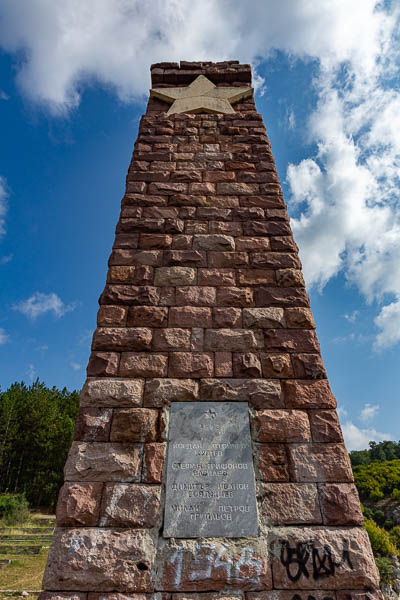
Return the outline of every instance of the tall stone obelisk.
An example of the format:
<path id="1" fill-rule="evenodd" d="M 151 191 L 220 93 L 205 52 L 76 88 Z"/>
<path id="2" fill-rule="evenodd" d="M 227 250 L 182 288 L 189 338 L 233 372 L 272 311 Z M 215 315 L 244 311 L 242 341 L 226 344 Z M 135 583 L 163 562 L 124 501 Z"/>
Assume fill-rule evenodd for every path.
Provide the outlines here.
<path id="1" fill-rule="evenodd" d="M 105 288 L 102 296 L 74 440 L 67 462 L 57 510 L 57 526 L 44 578 L 42 600 L 141 600 L 157 592 L 177 600 L 244 597 L 250 600 L 358 600 L 379 595 L 378 575 L 363 522 L 360 505 L 320 351 L 299 260 L 266 131 L 252 95 L 250 66 L 231 61 L 222 63 L 162 63 L 152 66 L 152 88 L 130 165 Z"/>

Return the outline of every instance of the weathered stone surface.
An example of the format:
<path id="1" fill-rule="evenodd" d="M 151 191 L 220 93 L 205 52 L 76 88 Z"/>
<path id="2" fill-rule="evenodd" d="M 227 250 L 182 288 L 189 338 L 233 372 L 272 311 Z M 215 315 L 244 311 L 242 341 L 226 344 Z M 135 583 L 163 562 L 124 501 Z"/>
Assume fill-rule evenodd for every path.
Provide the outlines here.
<path id="1" fill-rule="evenodd" d="M 214 369 L 215 367 L 215 377 L 231 377 L 233 373 L 232 362 L 232 352 L 224 352 L 216 352 L 214 360 L 215 362 Z"/>
<path id="2" fill-rule="evenodd" d="M 283 386 L 285 401 L 285 406 L 289 408 L 336 408 L 336 400 L 330 389 L 328 381 L 324 380 L 314 381 L 300 380 L 284 381 Z"/>
<path id="3" fill-rule="evenodd" d="M 57 526 L 64 527 L 91 526 L 97 525 L 99 516 L 102 488 L 104 483 L 65 483 L 60 490 L 57 503 L 56 520 Z"/>
<path id="4" fill-rule="evenodd" d="M 271 353 L 261 353 L 260 356 L 262 367 L 263 376 L 269 378 L 293 378 L 294 376 L 291 359 L 289 354 Z"/>
<path id="5" fill-rule="evenodd" d="M 87 600 L 87 593 L 73 592 L 69 593 L 67 592 L 41 592 L 38 597 L 38 600 Z"/>
<path id="6" fill-rule="evenodd" d="M 153 354 L 126 352 L 122 353 L 119 371 L 119 376 L 132 377 L 156 377 L 165 376 L 167 372 L 168 357 L 164 355 L 152 353 Z"/>
<path id="7" fill-rule="evenodd" d="M 292 590 L 278 590 L 274 589 L 274 591 L 247 592 L 247 600 L 293 600 L 296 594 L 296 600 L 311 600 L 310 596 L 312 596 L 313 600 L 336 600 L 336 592 L 327 590 Z M 351 600 L 351 598 L 344 598 L 341 600 Z"/>
<path id="8" fill-rule="evenodd" d="M 211 353 L 189 352 L 175 352 L 170 354 L 169 363 L 168 376 L 174 378 L 172 377 L 194 378 L 209 377 L 213 375 L 214 366 L 213 361 L 213 356 Z"/>
<path id="9" fill-rule="evenodd" d="M 108 442 L 112 416 L 112 408 L 94 408 L 82 407 L 79 412 L 75 424 L 75 431 L 74 440 L 104 442 Z"/>
<path id="10" fill-rule="evenodd" d="M 110 379 L 89 379 L 86 380 L 80 396 L 80 402 L 82 407 L 97 407 L 104 406 L 106 407 L 141 406 L 144 386 L 144 381 L 140 379 L 118 379 L 114 378 Z"/>
<path id="11" fill-rule="evenodd" d="M 206 350 L 219 351 L 241 351 L 258 348 L 261 345 L 262 341 L 258 340 L 253 331 L 249 330 L 236 328 L 237 329 L 207 329 L 205 335 L 204 346 Z"/>
<path id="12" fill-rule="evenodd" d="M 217 306 L 238 307 L 245 307 L 254 305 L 253 298 L 253 291 L 249 288 L 223 287 L 221 288 L 217 288 Z"/>
<path id="13" fill-rule="evenodd" d="M 314 442 L 343 442 L 343 437 L 338 418 L 335 410 L 310 410 L 309 415 L 311 428 L 312 438 Z"/>
<path id="14" fill-rule="evenodd" d="M 269 563 L 266 541 L 261 539 L 253 539 L 251 545 L 244 545 L 242 541 L 231 540 L 229 546 L 218 538 L 203 540 L 182 540 L 178 542 L 171 540 L 160 547 L 158 554 L 159 567 L 155 584 L 157 589 L 162 589 L 166 591 L 200 591 L 229 589 L 250 590 L 272 589 L 272 581 Z"/>
<path id="15" fill-rule="evenodd" d="M 177 379 L 167 378 L 163 379 L 155 378 L 146 381 L 144 396 L 144 405 L 147 407 L 159 408 L 173 401 L 177 402 L 188 401 L 194 401 L 198 399 L 198 390 L 199 386 L 198 382 L 192 379 Z"/>
<path id="16" fill-rule="evenodd" d="M 100 522 L 100 526 L 129 527 L 139 527 L 150 528 L 155 526 L 159 513 L 161 493 L 161 487 L 155 486 L 132 484 L 106 484 L 104 490 L 101 508 Z"/>
<path id="17" fill-rule="evenodd" d="M 193 285 L 196 281 L 196 270 L 189 267 L 163 267 L 161 268 L 157 268 L 155 272 L 155 277 L 154 284 L 157 286 L 176 286 Z"/>
<path id="18" fill-rule="evenodd" d="M 97 319 L 97 323 L 98 327 L 107 327 L 111 326 L 120 327 L 126 325 L 127 311 L 126 307 L 109 305 L 105 305 L 100 307 L 98 312 Z"/>
<path id="19" fill-rule="evenodd" d="M 309 301 L 308 296 L 303 288 L 289 287 L 285 288 L 275 287 L 260 287 L 255 290 L 255 306 L 260 307 L 268 307 L 272 306 L 285 307 L 292 307 L 296 306 L 303 307 L 309 307 Z"/>
<path id="20" fill-rule="evenodd" d="M 231 236 L 220 234 L 212 234 L 210 235 L 194 235 L 193 240 L 193 249 L 196 250 L 219 251 L 233 251 L 235 248 L 234 238 Z"/>
<path id="21" fill-rule="evenodd" d="M 201 286 L 235 286 L 235 272 L 230 269 L 199 269 L 198 274 L 198 284 Z"/>
<path id="22" fill-rule="evenodd" d="M 255 252 L 260 251 L 262 252 L 270 250 L 270 242 L 268 237 L 240 237 L 235 239 L 236 247 L 237 251 L 246 251 Z"/>
<path id="23" fill-rule="evenodd" d="M 281 398 L 281 388 L 279 382 L 260 379 L 202 379 L 200 383 L 200 401 L 246 401 L 256 408 L 279 408 L 283 406 Z"/>
<path id="24" fill-rule="evenodd" d="M 385 597 L 380 589 L 373 589 L 369 588 L 366 590 L 337 590 L 336 593 L 337 600 L 384 600 Z"/>
<path id="25" fill-rule="evenodd" d="M 360 502 L 357 489 L 353 483 L 328 483 L 319 486 L 320 501 L 324 524 L 335 526 L 346 526 L 355 525 L 362 526 L 364 522 L 364 518 L 361 511 Z"/>
<path id="26" fill-rule="evenodd" d="M 107 327 L 105 328 L 100 328 L 95 331 L 93 338 L 92 349 L 97 350 L 134 351 L 132 350 L 149 350 L 151 345 L 152 335 L 152 329 L 142 327 L 132 328 L 121 328 Z"/>
<path id="27" fill-rule="evenodd" d="M 312 524 L 322 524 L 322 518 L 318 498 L 317 486 L 313 484 L 273 483 L 263 483 L 258 485 L 257 494 L 260 501 L 260 514 L 262 522 L 268 525 L 289 525 Z"/>
<path id="28" fill-rule="evenodd" d="M 135 529 L 119 530 L 96 528 L 81 528 L 77 529 L 57 529 L 54 535 L 44 576 L 43 585 L 45 589 L 50 590 L 62 589 L 66 590 L 111 591 L 117 589 L 121 591 L 146 592 L 152 591 L 151 571 L 155 557 L 155 550 L 153 542 L 148 532 Z"/>
<path id="29" fill-rule="evenodd" d="M 378 586 L 379 576 L 371 550 L 367 532 L 362 528 L 350 528 L 346 529 L 313 527 L 313 528 L 293 528 L 284 529 L 280 528 L 271 534 L 271 549 L 274 586 L 279 589 L 357 589 Z"/>
<path id="30" fill-rule="evenodd" d="M 142 481 L 148 483 L 162 483 L 162 475 L 166 452 L 166 443 L 149 443 L 144 445 L 144 457 L 143 464 Z"/>
<path id="31" fill-rule="evenodd" d="M 285 327 L 284 314 L 284 309 L 275 307 L 268 308 L 243 308 L 243 327 L 249 327 L 269 329 Z"/>
<path id="32" fill-rule="evenodd" d="M 208 266 L 215 268 L 234 268 L 248 265 L 249 260 L 247 252 L 212 252 L 211 250 L 208 254 Z"/>
<path id="33" fill-rule="evenodd" d="M 251 286 L 272 285 L 276 284 L 275 276 L 275 272 L 273 270 L 263 269 L 257 269 L 254 268 L 250 269 L 238 269 L 237 274 L 237 279 L 238 285 L 243 286 Z"/>
<path id="34" fill-rule="evenodd" d="M 146 327 L 166 327 L 168 318 L 168 308 L 149 306 L 137 306 L 128 308 L 127 325 L 129 327 L 135 327 L 139 326 Z"/>
<path id="35" fill-rule="evenodd" d="M 298 330 L 276 329 L 269 329 L 264 332 L 265 348 L 271 352 L 299 352 L 314 353 L 320 351 L 318 340 L 314 331 L 310 330 Z"/>
<path id="36" fill-rule="evenodd" d="M 179 328 L 165 328 L 163 329 L 155 330 L 153 338 L 153 350 L 180 350 L 182 351 L 190 349 L 191 331 L 192 330 Z"/>
<path id="37" fill-rule="evenodd" d="M 246 378 L 251 377 L 258 378 L 262 377 L 262 373 L 261 364 L 258 355 L 254 353 L 234 353 L 233 358 L 233 372 L 234 376 L 239 378 L 244 377 Z"/>
<path id="38" fill-rule="evenodd" d="M 211 314 L 211 308 L 191 306 L 182 306 L 178 307 L 171 307 L 169 314 L 169 326 L 172 327 L 176 326 L 181 327 L 211 327 L 212 323 Z"/>
<path id="39" fill-rule="evenodd" d="M 319 379 L 326 379 L 326 372 L 322 358 L 320 354 L 305 354 L 296 354 L 292 356 L 292 362 L 294 371 L 294 375 L 296 378 Z"/>
<path id="40" fill-rule="evenodd" d="M 253 433 L 256 440 L 262 442 L 280 442 L 284 443 L 295 442 L 303 442 L 311 439 L 309 420 L 306 411 L 294 410 L 262 410 L 258 411 L 254 424 Z"/>
<path id="41" fill-rule="evenodd" d="M 285 314 L 286 324 L 288 328 L 301 329 L 315 329 L 315 324 L 312 313 L 308 308 L 297 307 L 293 308 L 285 308 Z"/>
<path id="42" fill-rule="evenodd" d="M 109 481 L 132 482 L 138 481 L 140 476 L 141 456 L 141 446 L 137 444 L 133 444 L 103 443 L 99 442 L 93 443 L 77 442 L 73 442 L 68 456 L 64 471 L 66 481 L 78 482 L 87 481 L 91 482 L 102 481 Z"/>
<path id="43" fill-rule="evenodd" d="M 293 269 L 279 269 L 276 273 L 277 282 L 279 286 L 287 287 L 294 286 L 305 287 L 305 283 L 302 274 L 301 270 Z"/>
<path id="44" fill-rule="evenodd" d="M 284 444 L 271 444 L 256 444 L 256 464 L 258 468 L 259 477 L 262 481 L 273 482 L 284 482 L 289 481 L 289 473 L 287 456 L 285 446 Z"/>
<path id="45" fill-rule="evenodd" d="M 120 358 L 119 354 L 115 352 L 92 352 L 90 356 L 88 365 L 87 370 L 87 376 L 90 377 L 105 377 L 110 376 L 117 375 L 118 366 Z"/>
<path id="46" fill-rule="evenodd" d="M 230 327 L 234 328 L 242 326 L 242 312 L 239 308 L 229 307 L 222 308 L 212 308 L 212 316 L 213 320 L 212 323 L 213 327 L 217 327 L 226 328 Z"/>
<path id="47" fill-rule="evenodd" d="M 344 444 L 316 443 L 311 444 L 298 444 L 289 446 L 291 480 L 299 482 L 318 482 L 353 483 L 353 477 L 349 457 Z"/>
<path id="48" fill-rule="evenodd" d="M 158 432 L 158 419 L 159 415 L 157 410 L 145 408 L 125 408 L 121 409 L 115 409 L 112 424 L 110 438 L 112 442 L 149 442 L 157 440 Z"/>
<path id="49" fill-rule="evenodd" d="M 164 258 L 163 256 L 164 265 L 172 265 L 190 267 L 207 267 L 207 257 L 206 252 L 202 251 L 194 250 L 171 250 L 164 252 Z"/>
<path id="50" fill-rule="evenodd" d="M 120 285 L 107 285 L 99 300 L 100 304 L 125 305 L 157 305 L 159 301 L 159 291 L 156 287 L 148 286 Z"/>
<path id="51" fill-rule="evenodd" d="M 215 288 L 206 286 L 202 287 L 198 286 L 187 286 L 176 288 L 176 306 L 214 306 L 216 303 L 216 292 Z"/>

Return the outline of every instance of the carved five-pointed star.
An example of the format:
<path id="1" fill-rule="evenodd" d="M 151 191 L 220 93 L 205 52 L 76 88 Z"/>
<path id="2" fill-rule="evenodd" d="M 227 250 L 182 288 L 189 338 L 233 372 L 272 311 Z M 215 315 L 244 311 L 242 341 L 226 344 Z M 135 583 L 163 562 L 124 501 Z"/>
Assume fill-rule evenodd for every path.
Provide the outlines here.
<path id="1" fill-rule="evenodd" d="M 231 104 L 248 97 L 252 95 L 253 89 L 249 87 L 218 87 L 203 75 L 199 75 L 188 87 L 166 88 L 155 88 L 150 90 L 150 95 L 173 104 L 166 113 L 169 115 L 179 113 L 201 113 L 199 112 L 231 114 L 235 112 Z"/>

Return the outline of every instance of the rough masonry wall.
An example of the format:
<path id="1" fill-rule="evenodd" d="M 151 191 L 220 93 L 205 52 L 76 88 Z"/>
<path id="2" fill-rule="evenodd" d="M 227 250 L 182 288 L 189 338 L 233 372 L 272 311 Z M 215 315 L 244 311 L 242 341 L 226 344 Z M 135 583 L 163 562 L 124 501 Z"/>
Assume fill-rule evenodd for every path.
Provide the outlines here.
<path id="1" fill-rule="evenodd" d="M 263 120 L 251 99 L 235 105 L 235 115 L 179 114 L 167 117 L 168 104 L 151 98 L 141 124 L 129 170 L 104 293 L 100 296 L 100 309 L 73 443 L 65 469 L 65 479 L 57 509 L 57 528 L 45 573 L 42 600 L 143 600 L 156 591 L 175 600 L 211 599 L 220 589 L 224 598 L 247 596 L 247 600 L 363 600 L 379 594 L 377 574 L 335 408 L 337 404 L 328 384 L 298 256 Z M 164 466 L 170 401 L 248 401 L 250 408 L 260 530 L 258 538 L 173 540 L 162 538 Z M 219 85 L 251 85 L 250 66 L 231 63 L 163 63 L 152 66 L 153 86 L 187 86 L 200 73 Z"/>

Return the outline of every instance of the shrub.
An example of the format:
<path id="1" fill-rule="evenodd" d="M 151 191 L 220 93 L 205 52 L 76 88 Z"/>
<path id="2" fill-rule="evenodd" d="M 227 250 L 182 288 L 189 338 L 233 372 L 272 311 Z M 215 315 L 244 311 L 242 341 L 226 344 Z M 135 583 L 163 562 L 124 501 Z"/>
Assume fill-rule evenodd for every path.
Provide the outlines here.
<path id="1" fill-rule="evenodd" d="M 377 558 L 375 559 L 380 575 L 381 583 L 386 584 L 393 584 L 396 578 L 396 576 L 394 568 L 390 561 L 384 557 L 382 558 Z"/>
<path id="2" fill-rule="evenodd" d="M 391 496 L 396 502 L 400 502 L 400 490 L 398 488 L 394 488 L 391 494 Z"/>
<path id="3" fill-rule="evenodd" d="M 394 526 L 389 533 L 389 536 L 391 541 L 397 548 L 399 555 L 400 553 L 400 527 L 398 526 Z"/>
<path id="4" fill-rule="evenodd" d="M 29 520 L 30 516 L 28 504 L 24 494 L 12 494 L 6 493 L 4 494 L 0 494 L 0 520 L 7 526 L 12 526 L 23 523 Z"/>
<path id="5" fill-rule="evenodd" d="M 365 519 L 365 527 L 367 531 L 371 544 L 374 554 L 379 554 L 383 556 L 392 556 L 397 554 L 397 550 L 396 547 L 391 540 L 387 531 L 380 527 L 371 519 Z"/>

